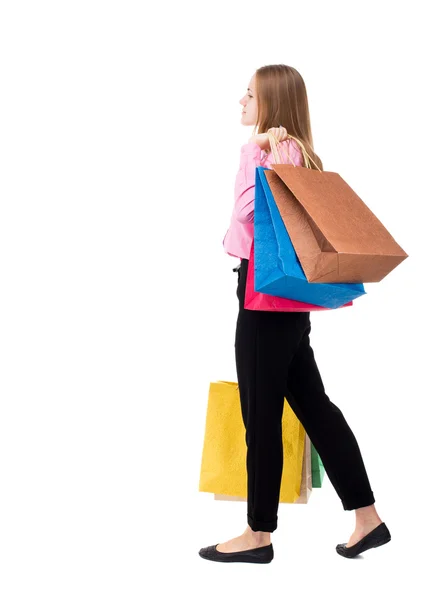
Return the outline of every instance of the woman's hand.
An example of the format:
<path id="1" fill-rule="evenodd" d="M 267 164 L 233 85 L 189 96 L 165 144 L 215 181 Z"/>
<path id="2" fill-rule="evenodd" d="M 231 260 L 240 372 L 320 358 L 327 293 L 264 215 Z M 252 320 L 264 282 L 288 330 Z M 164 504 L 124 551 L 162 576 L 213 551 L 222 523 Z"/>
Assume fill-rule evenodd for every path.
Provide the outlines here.
<path id="1" fill-rule="evenodd" d="M 255 143 L 259 145 L 262 150 L 266 150 L 270 148 L 270 145 L 268 137 L 268 132 L 266 133 L 258 134 L 253 136 L 249 139 L 249 143 Z M 278 142 L 281 142 L 287 139 L 288 134 L 286 128 L 281 126 L 279 127 L 273 127 L 268 129 L 268 131 L 273 133 Z"/>

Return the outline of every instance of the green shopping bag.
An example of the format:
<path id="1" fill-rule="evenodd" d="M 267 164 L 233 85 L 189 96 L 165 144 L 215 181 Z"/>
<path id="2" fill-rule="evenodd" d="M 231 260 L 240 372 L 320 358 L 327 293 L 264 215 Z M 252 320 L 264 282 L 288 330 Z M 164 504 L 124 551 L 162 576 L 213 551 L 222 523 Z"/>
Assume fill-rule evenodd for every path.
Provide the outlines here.
<path id="1" fill-rule="evenodd" d="M 311 455 L 312 477 L 312 484 L 313 488 L 321 488 L 325 471 L 324 466 L 320 457 L 318 453 L 311 442 Z"/>

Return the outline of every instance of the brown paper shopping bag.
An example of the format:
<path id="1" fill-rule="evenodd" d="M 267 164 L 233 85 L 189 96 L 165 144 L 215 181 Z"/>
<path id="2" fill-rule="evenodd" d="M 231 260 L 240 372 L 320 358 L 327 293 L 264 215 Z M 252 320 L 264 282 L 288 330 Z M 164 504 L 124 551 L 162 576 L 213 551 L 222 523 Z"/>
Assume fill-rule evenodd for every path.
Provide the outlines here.
<path id="1" fill-rule="evenodd" d="M 290 135 L 301 147 L 305 166 L 294 166 L 294 164 L 282 164 L 275 137 L 269 132 L 269 139 L 275 162 L 264 173 L 296 253 L 308 282 L 327 283 L 341 282 L 352 283 L 379 282 L 408 256 L 376 216 L 338 173 L 308 168 L 310 158 L 300 140 Z"/>
<path id="2" fill-rule="evenodd" d="M 304 450 L 303 455 L 301 476 L 300 493 L 299 497 L 295 499 L 292 503 L 299 504 L 307 504 L 312 490 L 312 479 L 311 456 L 311 441 L 308 435 L 305 432 L 304 443 Z M 247 497 L 231 496 L 220 494 L 214 494 L 214 500 L 239 501 L 247 501 Z M 281 489 L 280 494 L 280 503 L 285 502 L 292 502 L 289 500 L 285 500 Z M 282 482 L 282 488 L 283 486 L 283 480 Z"/>

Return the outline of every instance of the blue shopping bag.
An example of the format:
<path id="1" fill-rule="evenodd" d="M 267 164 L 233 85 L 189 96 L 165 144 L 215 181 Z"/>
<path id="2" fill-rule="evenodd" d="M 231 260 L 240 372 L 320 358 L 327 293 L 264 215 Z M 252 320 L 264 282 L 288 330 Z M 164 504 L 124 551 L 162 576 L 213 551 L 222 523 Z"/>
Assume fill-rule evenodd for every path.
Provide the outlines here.
<path id="1" fill-rule="evenodd" d="M 255 282 L 254 289 L 259 292 L 330 308 L 338 308 L 366 293 L 362 283 L 309 283 L 300 264 L 285 225 L 283 221 L 264 173 L 267 167 L 257 166 L 255 176 L 254 245 L 255 267 Z"/>

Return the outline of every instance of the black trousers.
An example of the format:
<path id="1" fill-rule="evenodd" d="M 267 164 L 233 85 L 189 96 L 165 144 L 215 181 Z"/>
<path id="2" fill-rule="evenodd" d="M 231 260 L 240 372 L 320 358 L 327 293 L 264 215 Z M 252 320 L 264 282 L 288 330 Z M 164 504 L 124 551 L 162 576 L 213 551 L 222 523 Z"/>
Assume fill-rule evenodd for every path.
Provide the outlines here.
<path id="1" fill-rule="evenodd" d="M 311 328 L 309 312 L 273 312 L 248 310 L 243 307 L 248 265 L 248 259 L 241 259 L 241 265 L 238 271 L 238 282 L 237 293 L 239 305 L 235 342 L 236 365 L 242 414 L 246 432 L 247 456 L 247 520 L 252 530 L 272 532 L 277 528 L 278 510 L 283 461 L 282 428 L 281 422 L 285 397 L 310 438 L 324 465 L 325 471 L 341 500 L 344 510 L 351 510 L 373 504 L 375 500 L 357 441 L 341 411 L 327 396 L 314 356 L 309 337 Z"/>

